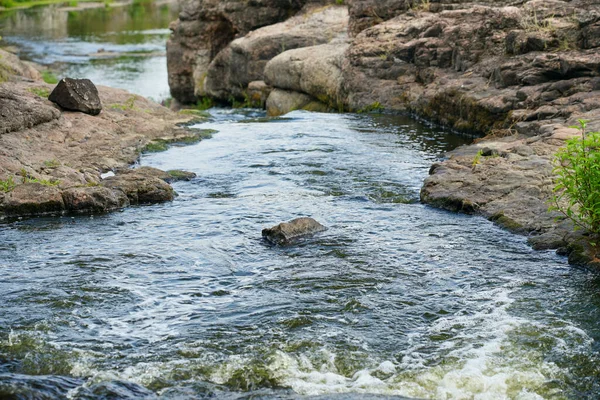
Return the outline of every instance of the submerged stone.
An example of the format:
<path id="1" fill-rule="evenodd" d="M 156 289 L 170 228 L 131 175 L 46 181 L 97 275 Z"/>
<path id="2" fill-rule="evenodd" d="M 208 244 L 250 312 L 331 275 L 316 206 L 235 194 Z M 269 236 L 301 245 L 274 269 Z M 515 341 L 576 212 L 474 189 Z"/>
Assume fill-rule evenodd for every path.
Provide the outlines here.
<path id="1" fill-rule="evenodd" d="M 50 95 L 48 99 L 66 110 L 77 111 L 92 115 L 99 115 L 102 109 L 102 106 L 96 86 L 88 79 L 81 79 L 63 78 L 57 85 Z"/>
<path id="2" fill-rule="evenodd" d="M 327 228 L 312 218 L 308 217 L 300 217 L 287 222 L 281 223 L 271 228 L 262 229 L 262 237 L 273 244 L 282 245 L 288 244 L 301 237 L 325 231 Z"/>

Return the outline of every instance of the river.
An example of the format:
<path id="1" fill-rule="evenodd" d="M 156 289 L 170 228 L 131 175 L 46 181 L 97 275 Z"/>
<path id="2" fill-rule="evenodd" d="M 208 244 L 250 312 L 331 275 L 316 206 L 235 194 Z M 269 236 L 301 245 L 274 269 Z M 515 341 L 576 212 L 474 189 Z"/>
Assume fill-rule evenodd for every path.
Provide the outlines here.
<path id="1" fill-rule="evenodd" d="M 142 155 L 140 164 L 166 169 L 180 168 L 197 173 L 195 180 L 173 184 L 179 195 L 172 203 L 131 208 L 107 215 L 26 219 L 0 225 L 0 398 L 62 398 L 79 399 L 148 398 L 181 399 L 212 398 L 286 398 L 318 395 L 363 398 L 367 393 L 428 399 L 596 399 L 599 393 L 600 279 L 594 274 L 567 266 L 566 259 L 548 251 L 532 251 L 524 237 L 505 232 L 483 218 L 440 211 L 418 203 L 419 190 L 431 164 L 446 151 L 471 140 L 403 116 L 308 113 L 297 111 L 281 118 L 267 119 L 261 110 L 212 109 L 211 119 L 197 127 L 217 130 L 213 137 L 191 146 L 172 146 L 167 152 Z M 298 216 L 312 216 L 330 229 L 290 247 L 273 247 L 260 240 L 261 229 Z M 15 43 L 38 43 L 29 50 L 32 59 L 47 57 L 36 50 L 72 40 L 2 34 Z M 103 76 L 103 83 L 121 86 L 120 75 L 102 63 L 88 65 L 90 76 Z M 78 69 L 77 62 L 57 56 L 68 71 Z M 128 88 L 147 95 L 143 84 Z M 79 36 L 72 41 L 92 46 Z"/>

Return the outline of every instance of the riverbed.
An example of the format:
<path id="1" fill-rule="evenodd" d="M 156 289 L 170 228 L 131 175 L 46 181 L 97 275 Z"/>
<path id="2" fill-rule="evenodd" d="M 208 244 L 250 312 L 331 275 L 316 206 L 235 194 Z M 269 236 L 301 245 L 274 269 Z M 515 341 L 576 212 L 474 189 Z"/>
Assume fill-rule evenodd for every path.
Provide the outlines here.
<path id="1" fill-rule="evenodd" d="M 212 138 L 190 146 L 173 146 L 166 152 L 142 155 L 139 164 L 165 169 L 184 169 L 197 173 L 195 180 L 173 184 L 179 196 L 171 203 L 130 208 L 106 215 L 26 219 L 0 225 L 0 394 L 20 392 L 23 398 L 238 398 L 247 395 L 281 398 L 320 395 L 361 398 L 368 394 L 430 399 L 596 399 L 599 392 L 599 356 L 600 281 L 596 275 L 567 266 L 566 259 L 548 251 L 532 251 L 524 237 L 505 232 L 483 218 L 441 211 L 419 203 L 419 190 L 431 164 L 451 149 L 472 140 L 403 116 L 296 112 L 271 120 L 260 110 L 211 109 L 211 118 L 196 128 L 216 130 Z M 312 216 L 330 229 L 289 247 L 270 246 L 261 239 L 261 229 L 298 216 Z M 94 42 L 68 38 L 22 37 L 22 43 L 32 43 L 30 58 L 45 57 L 40 50 L 71 40 L 84 48 Z M 122 78 L 103 63 L 87 65 L 91 77 L 104 76 L 103 84 L 119 86 Z M 67 70 L 81 67 L 61 52 L 55 57 Z M 161 69 L 148 68 L 145 73 L 166 85 Z M 133 83 L 127 89 L 149 96 L 144 85 Z M 142 41 L 126 51 L 146 46 Z"/>

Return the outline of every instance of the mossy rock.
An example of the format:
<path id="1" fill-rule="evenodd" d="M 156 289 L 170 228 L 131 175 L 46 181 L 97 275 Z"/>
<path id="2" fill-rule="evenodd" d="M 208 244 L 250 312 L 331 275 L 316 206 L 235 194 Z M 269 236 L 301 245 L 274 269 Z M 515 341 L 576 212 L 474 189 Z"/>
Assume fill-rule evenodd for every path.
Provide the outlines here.
<path id="1" fill-rule="evenodd" d="M 525 233 L 526 231 L 523 225 L 517 222 L 513 219 L 507 216 L 501 212 L 493 215 L 490 220 L 499 226 L 511 232 L 516 233 Z"/>
<path id="2" fill-rule="evenodd" d="M 152 141 L 145 146 L 142 150 L 142 152 L 147 153 L 152 153 L 165 151 L 168 149 L 168 145 L 166 141 L 159 139 Z"/>
<path id="3" fill-rule="evenodd" d="M 189 181 L 196 177 L 197 176 L 195 173 L 187 171 L 181 170 L 169 170 L 165 172 L 170 176 L 170 180 L 167 182 L 184 181 Z"/>

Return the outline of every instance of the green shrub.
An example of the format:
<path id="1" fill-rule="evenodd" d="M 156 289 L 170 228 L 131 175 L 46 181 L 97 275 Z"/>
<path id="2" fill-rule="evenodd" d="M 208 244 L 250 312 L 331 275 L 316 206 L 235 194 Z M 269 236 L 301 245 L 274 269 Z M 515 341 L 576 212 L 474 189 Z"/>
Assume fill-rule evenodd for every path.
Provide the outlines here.
<path id="1" fill-rule="evenodd" d="M 12 0 L 0 0 L 0 7 L 11 8 L 15 6 L 15 2 Z"/>
<path id="2" fill-rule="evenodd" d="M 566 141 L 566 146 L 560 149 L 555 156 L 555 166 L 554 171 L 556 175 L 555 183 L 552 209 L 560 212 L 573 222 L 577 228 L 583 228 L 595 235 L 600 234 L 600 132 L 586 132 L 586 120 L 580 120 L 580 126 L 576 127 L 581 130 L 581 137 L 576 137 Z"/>

